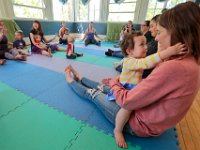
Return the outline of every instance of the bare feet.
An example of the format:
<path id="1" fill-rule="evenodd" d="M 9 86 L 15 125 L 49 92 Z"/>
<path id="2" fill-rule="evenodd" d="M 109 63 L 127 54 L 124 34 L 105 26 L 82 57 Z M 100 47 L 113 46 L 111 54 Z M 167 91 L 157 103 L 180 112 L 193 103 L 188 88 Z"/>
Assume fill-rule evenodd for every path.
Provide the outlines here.
<path id="1" fill-rule="evenodd" d="M 80 81 L 81 79 L 81 77 L 79 73 L 70 65 L 67 67 L 66 66 L 65 72 L 67 80 L 67 81 L 71 81 L 72 83 L 73 80 Z M 72 79 L 71 72 L 73 74 L 73 78 Z"/>
<path id="2" fill-rule="evenodd" d="M 25 61 L 27 60 L 27 56 L 23 55 L 20 55 L 20 54 L 15 57 L 16 60 Z"/>
<path id="3" fill-rule="evenodd" d="M 81 77 L 79 73 L 71 66 L 71 72 L 73 73 L 74 77 L 74 78 L 76 81 L 80 81 L 81 79 Z"/>
<path id="4" fill-rule="evenodd" d="M 70 83 L 74 80 L 71 75 L 71 66 L 67 66 L 69 67 L 66 67 L 64 72 L 65 72 L 67 82 Z"/>
<path id="5" fill-rule="evenodd" d="M 115 129 L 114 130 L 114 134 L 116 142 L 117 145 L 122 148 L 126 149 L 127 147 L 127 145 L 122 132 Z"/>
<path id="6" fill-rule="evenodd" d="M 51 57 L 52 57 L 52 53 L 50 48 L 48 48 L 47 51 L 49 53 L 48 56 Z"/>

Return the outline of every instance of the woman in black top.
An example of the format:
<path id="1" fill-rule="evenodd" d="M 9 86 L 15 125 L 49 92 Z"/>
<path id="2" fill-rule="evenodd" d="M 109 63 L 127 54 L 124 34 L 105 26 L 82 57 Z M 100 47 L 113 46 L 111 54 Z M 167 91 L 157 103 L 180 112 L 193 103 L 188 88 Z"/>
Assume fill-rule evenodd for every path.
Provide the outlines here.
<path id="1" fill-rule="evenodd" d="M 157 52 L 158 49 L 158 45 L 156 40 L 155 39 L 155 38 L 157 34 L 157 26 L 158 20 L 160 15 L 157 15 L 153 17 L 150 22 L 150 27 L 149 31 L 151 32 L 151 36 L 153 37 L 151 41 L 147 44 L 148 50 L 146 56 L 148 56 Z M 150 69 L 148 69 L 144 70 L 142 78 L 146 78 L 153 70 L 154 68 Z"/>
<path id="2" fill-rule="evenodd" d="M 146 38 L 147 42 L 147 44 L 153 40 L 155 38 L 153 37 L 152 36 L 150 30 L 149 32 L 150 26 L 150 21 L 149 20 L 145 20 L 143 24 L 141 24 L 141 31 Z"/>
<path id="3" fill-rule="evenodd" d="M 51 53 L 51 49 L 44 43 L 48 43 L 53 41 L 56 37 L 56 36 L 52 39 L 48 40 L 44 37 L 44 33 L 43 33 L 41 25 L 39 21 L 35 20 L 33 23 L 33 27 L 29 35 L 29 37 L 31 44 L 31 51 L 34 53 L 36 53 L 44 55 L 51 57 L 52 56 Z M 40 40 L 39 42 L 38 40 L 38 36 Z"/>

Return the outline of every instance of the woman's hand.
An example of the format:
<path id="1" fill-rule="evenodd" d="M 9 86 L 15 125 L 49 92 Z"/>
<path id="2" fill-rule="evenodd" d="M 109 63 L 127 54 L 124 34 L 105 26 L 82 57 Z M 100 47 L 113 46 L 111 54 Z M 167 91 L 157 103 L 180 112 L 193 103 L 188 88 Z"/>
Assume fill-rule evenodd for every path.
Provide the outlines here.
<path id="1" fill-rule="evenodd" d="M 102 83 L 107 86 L 109 86 L 109 82 L 113 79 L 115 79 L 119 80 L 119 76 L 115 77 L 117 78 L 106 78 L 102 80 Z"/>
<path id="2" fill-rule="evenodd" d="M 109 81 L 113 78 L 106 78 L 102 80 L 102 83 L 107 86 L 109 86 Z"/>

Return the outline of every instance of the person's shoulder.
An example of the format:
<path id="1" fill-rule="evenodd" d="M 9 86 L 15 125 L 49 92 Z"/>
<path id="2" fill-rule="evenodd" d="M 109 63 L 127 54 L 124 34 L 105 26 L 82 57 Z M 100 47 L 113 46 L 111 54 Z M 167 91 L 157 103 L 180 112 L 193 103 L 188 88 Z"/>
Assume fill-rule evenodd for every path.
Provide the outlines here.
<path id="1" fill-rule="evenodd" d="M 182 59 L 174 59 L 166 61 L 158 65 L 158 69 L 162 70 L 162 71 L 167 73 L 168 74 L 176 74 L 177 77 L 180 73 L 180 75 L 186 73 L 184 72 L 191 70 L 189 69 L 193 67 L 190 66 L 196 67 L 194 66 L 198 66 L 196 62 L 192 56 L 188 56 L 190 57 L 186 57 Z"/>
<path id="2" fill-rule="evenodd" d="M 123 59 L 123 63 L 127 63 L 131 61 L 132 62 L 136 61 L 137 59 L 133 57 L 127 57 Z"/>
<path id="3" fill-rule="evenodd" d="M 14 46 L 17 42 L 18 44 L 18 40 L 14 40 L 13 43 Z"/>
<path id="4" fill-rule="evenodd" d="M 24 39 L 19 40 L 24 44 L 26 43 Z"/>
<path id="5" fill-rule="evenodd" d="M 151 32 L 149 31 L 147 31 L 144 36 L 151 36 Z"/>
<path id="6" fill-rule="evenodd" d="M 30 32 L 30 33 L 35 34 L 36 34 L 36 32 L 33 28 Z"/>

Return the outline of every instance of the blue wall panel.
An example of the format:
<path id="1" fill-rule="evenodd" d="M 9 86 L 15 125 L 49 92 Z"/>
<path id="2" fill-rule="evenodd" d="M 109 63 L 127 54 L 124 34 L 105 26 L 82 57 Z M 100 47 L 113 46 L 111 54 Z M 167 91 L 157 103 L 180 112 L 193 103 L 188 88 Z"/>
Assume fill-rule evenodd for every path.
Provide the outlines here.
<path id="1" fill-rule="evenodd" d="M 58 32 L 61 26 L 61 22 L 59 21 L 44 21 L 42 20 L 40 21 L 43 29 L 44 34 L 47 35 L 53 35 L 58 34 Z M 67 26 L 70 30 L 71 33 L 84 33 L 84 32 L 88 27 L 89 22 L 67 22 Z M 32 27 L 33 20 L 15 20 L 16 22 L 23 31 L 25 36 L 29 36 L 29 32 L 31 31 Z M 98 22 L 94 22 L 94 26 L 96 29 L 98 34 L 106 35 L 107 31 L 107 23 L 105 22 L 102 23 Z M 134 26 L 136 30 L 140 30 L 140 26 L 139 24 L 135 24 Z"/>
<path id="2" fill-rule="evenodd" d="M 61 22 L 53 21 L 40 21 L 42 26 L 43 31 L 45 35 L 51 35 L 58 34 L 58 32 L 61 26 Z M 32 25 L 33 21 L 31 20 L 15 20 L 16 22 L 23 31 L 25 36 L 28 36 L 30 31 L 31 31 L 32 27 Z M 76 32 L 74 27 L 74 23 L 72 22 L 67 22 L 67 26 L 70 30 L 71 33 L 72 31 L 72 33 Z"/>
<path id="3" fill-rule="evenodd" d="M 75 21 L 74 26 L 76 29 L 76 33 L 82 33 L 88 28 L 89 24 L 88 22 L 76 22 Z M 94 28 L 96 28 L 98 34 L 101 34 L 106 35 L 107 29 L 107 23 L 95 23 L 94 21 Z"/>

